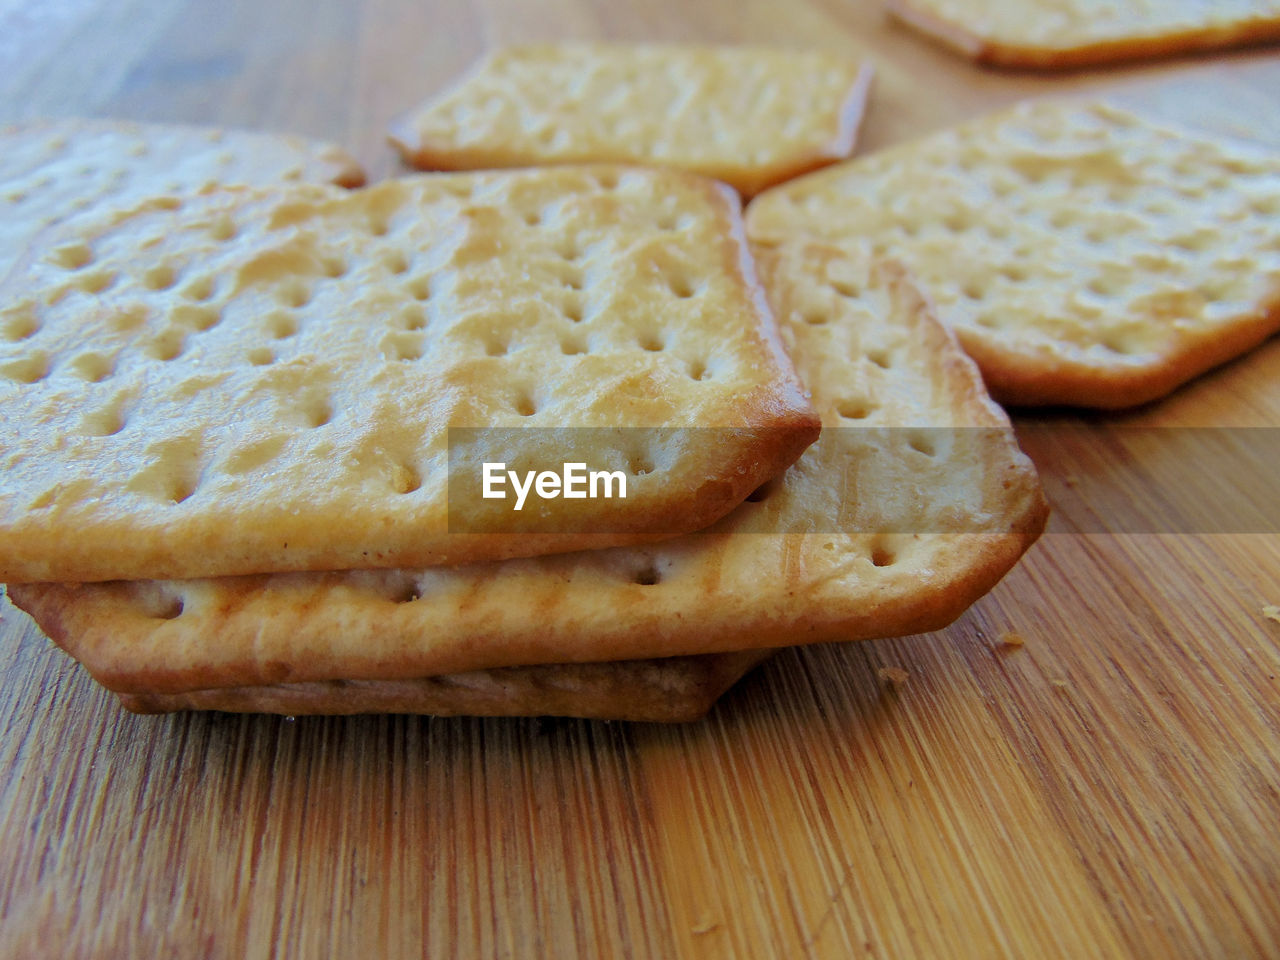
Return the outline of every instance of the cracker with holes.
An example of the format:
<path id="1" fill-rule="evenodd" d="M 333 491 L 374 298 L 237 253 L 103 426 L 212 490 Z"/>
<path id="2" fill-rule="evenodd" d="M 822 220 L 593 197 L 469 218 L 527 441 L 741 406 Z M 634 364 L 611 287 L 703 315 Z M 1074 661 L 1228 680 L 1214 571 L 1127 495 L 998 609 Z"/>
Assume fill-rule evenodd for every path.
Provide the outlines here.
<path id="1" fill-rule="evenodd" d="M 1202 0 L 887 0 L 890 13 L 977 62 L 1013 68 L 1060 69 L 1232 47 L 1280 39 L 1280 0 L 1227 0 L 1213 3 Z"/>
<path id="2" fill-rule="evenodd" d="M 107 206 L 118 207 L 158 192 L 193 192 L 212 184 L 269 184 L 279 182 L 331 183 L 354 188 L 365 181 L 358 163 L 337 145 L 292 136 L 198 127 L 79 119 L 28 123 L 0 129 L 0 279 L 41 231 L 53 224 Z"/>
<path id="3" fill-rule="evenodd" d="M 0 439 L 6 482 L 0 490 L 0 581 L 128 579 L 461 563 L 671 536 L 708 525 L 792 462 L 817 435 L 819 423 L 792 370 L 752 270 L 735 195 L 715 182 L 678 172 L 599 167 L 407 178 L 352 192 L 321 186 L 211 189 L 196 197 L 163 196 L 65 233 L 0 288 Z M 467 445 L 476 458 L 493 448 L 517 462 L 572 459 L 626 479 L 627 498 L 543 499 L 521 516 L 506 502 L 460 530 L 449 512 L 450 427 L 502 432 L 506 446 Z M 523 515 L 539 522 L 532 527 L 507 524 Z"/>
<path id="4" fill-rule="evenodd" d="M 1111 105 L 1044 102 L 1027 104 L 785 185 L 758 198 L 748 210 L 748 232 L 758 242 L 803 236 L 841 243 L 872 242 L 877 251 L 899 259 L 920 279 L 981 369 L 996 399 L 1017 404 L 1065 404 L 1114 409 L 1150 401 L 1260 343 L 1280 326 L 1280 156 L 1247 146 L 1162 126 Z"/>
<path id="5" fill-rule="evenodd" d="M 867 65 L 820 53 L 757 48 L 653 45 L 561 44 L 504 48 L 492 53 L 452 88 L 425 103 L 393 127 L 391 138 L 409 164 L 425 169 L 470 169 L 604 161 L 672 166 L 721 179 L 748 196 L 781 181 L 848 156 L 852 152 L 872 73 Z"/>
<path id="6" fill-rule="evenodd" d="M 760 250 L 759 261 L 789 348 L 823 418 L 823 434 L 792 468 L 708 531 L 657 544 L 452 568 L 300 574 L 165 582 L 15 585 L 9 595 L 107 688 L 154 705 L 271 709 L 278 691 L 343 679 L 374 689 L 416 678 L 509 666 L 679 656 L 914 633 L 943 627 L 997 582 L 1042 531 L 1047 511 L 1032 465 L 1020 452 L 1004 414 L 988 400 L 979 375 L 900 268 L 853 258 L 832 248 Z M 262 688 L 258 700 L 242 692 Z"/>
<path id="7" fill-rule="evenodd" d="M 599 663 L 557 664 L 502 668 L 399 680 L 337 680 L 192 690 L 176 693 L 119 693 L 121 703 L 136 714 L 208 709 L 290 715 L 385 713 L 413 713 L 440 716 L 554 716 L 651 722 L 685 722 L 701 718 L 727 689 L 772 654 L 770 650 L 751 650 L 719 654 Z"/>

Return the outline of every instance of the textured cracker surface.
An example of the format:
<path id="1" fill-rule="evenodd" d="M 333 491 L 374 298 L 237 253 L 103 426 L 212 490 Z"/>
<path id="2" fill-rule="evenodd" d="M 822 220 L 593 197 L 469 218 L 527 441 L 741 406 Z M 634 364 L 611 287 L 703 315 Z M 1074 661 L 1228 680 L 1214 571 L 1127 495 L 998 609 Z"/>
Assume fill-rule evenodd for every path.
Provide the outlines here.
<path id="1" fill-rule="evenodd" d="M 1050 68 L 1068 67 L 1191 51 L 1217 49 L 1248 43 L 1280 39 L 1280 0 L 1043 0 L 888 0 L 892 13 L 980 62 L 1017 67 Z"/>
<path id="2" fill-rule="evenodd" d="M 188 709 L 289 714 L 419 713 L 440 716 L 565 716 L 596 719 L 663 722 L 691 721 L 704 715 L 720 695 L 748 671 L 770 655 L 770 650 L 663 659 L 503 668 L 407 680 L 333 681 L 200 690 L 174 694 L 118 694 L 124 705 L 135 712 L 154 713 Z"/>
<path id="3" fill-rule="evenodd" d="M 212 184 L 264 185 L 279 182 L 332 183 L 358 187 L 365 177 L 356 161 L 336 145 L 285 135 L 186 126 L 147 124 L 105 120 L 60 120 L 0 128 L 0 279 L 5 275 L 35 237 L 52 224 L 108 206 L 121 206 L 159 192 L 193 192 Z"/>
<path id="4" fill-rule="evenodd" d="M 871 78 L 867 66 L 820 53 L 759 48 L 586 44 L 508 47 L 492 53 L 451 89 L 411 113 L 392 130 L 392 138 L 409 162 L 427 169 L 460 169 L 606 161 L 674 166 L 721 179 L 747 195 L 792 176 L 850 155 Z"/>
<path id="5" fill-rule="evenodd" d="M 736 197 L 710 180 L 673 172 L 603 167 L 405 178 L 351 193 L 325 186 L 215 190 L 195 198 L 165 197 L 66 235 L 0 293 L 0 448 L 6 481 L 0 492 L 0 580 L 86 580 L 437 564 L 628 541 L 623 534 L 449 535 L 447 427 L 741 427 L 710 442 L 653 452 L 635 466 L 621 443 L 577 452 L 594 468 L 635 470 L 626 500 L 545 501 L 543 514 L 608 520 L 609 529 L 669 535 L 706 526 L 791 462 L 816 435 L 818 423 L 793 374 L 747 255 Z M 530 430 L 529 448 L 546 446 L 545 432 Z"/>
<path id="6" fill-rule="evenodd" d="M 944 627 L 995 583 L 1040 533 L 1048 513 L 1032 466 L 1017 448 L 1006 418 L 988 399 L 977 371 L 899 268 L 851 259 L 837 250 L 760 251 L 760 264 L 788 344 L 825 423 L 822 436 L 789 471 L 710 530 L 660 544 L 432 570 L 365 571 L 170 582 L 10 586 L 10 596 L 103 684 L 117 691 L 156 694 L 201 689 L 332 680 L 393 680 L 506 666 L 676 656 L 913 633 Z"/>
<path id="7" fill-rule="evenodd" d="M 935 299 L 941 314 L 982 368 L 994 396 L 1007 402 L 1116 407 L 1148 401 L 1260 342 L 1280 325 L 1280 157 L 1239 144 L 1163 127 L 1106 104 L 1031 103 L 797 180 L 757 198 L 746 213 L 753 241 L 805 236 L 840 243 L 871 242 L 876 251 L 903 261 Z"/>

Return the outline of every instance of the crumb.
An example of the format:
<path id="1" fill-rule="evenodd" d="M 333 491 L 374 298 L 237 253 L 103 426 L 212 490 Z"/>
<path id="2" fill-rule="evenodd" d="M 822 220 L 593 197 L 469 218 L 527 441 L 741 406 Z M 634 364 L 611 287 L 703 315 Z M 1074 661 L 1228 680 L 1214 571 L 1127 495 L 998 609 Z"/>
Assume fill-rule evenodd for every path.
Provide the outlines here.
<path id="1" fill-rule="evenodd" d="M 1058 689 L 1067 689 L 1069 686 L 1068 682 L 1064 679 L 1054 679 L 1050 681 L 1051 686 Z"/>
<path id="2" fill-rule="evenodd" d="M 1022 647 L 1025 642 L 1024 638 L 1018 633 L 1010 630 L 1004 632 L 999 636 L 998 641 L 1001 645 L 1012 647 Z"/>
<path id="3" fill-rule="evenodd" d="M 690 928 L 691 932 L 696 935 L 699 935 L 707 933 L 718 927 L 719 923 L 712 919 L 709 913 L 704 912 Z"/>
<path id="4" fill-rule="evenodd" d="M 1262 606 L 1262 612 L 1265 617 L 1274 621 L 1280 622 L 1280 606 L 1269 604 Z"/>
<path id="5" fill-rule="evenodd" d="M 1079 479 L 1077 476 L 1068 474 L 1062 478 L 1065 485 L 1070 488 L 1076 488 L 1079 484 Z"/>
<path id="6" fill-rule="evenodd" d="M 909 673 L 905 670 L 897 667 L 880 667 L 877 671 L 877 677 L 895 687 L 901 686 L 906 683 L 909 677 Z"/>

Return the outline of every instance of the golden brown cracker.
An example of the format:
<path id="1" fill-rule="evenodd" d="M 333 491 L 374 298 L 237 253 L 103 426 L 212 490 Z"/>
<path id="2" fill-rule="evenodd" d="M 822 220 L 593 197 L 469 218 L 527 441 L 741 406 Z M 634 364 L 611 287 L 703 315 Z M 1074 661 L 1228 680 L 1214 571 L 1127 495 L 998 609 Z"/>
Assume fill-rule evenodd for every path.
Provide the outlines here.
<path id="1" fill-rule="evenodd" d="M 1280 39 L 1280 3 L 1275 0 L 1081 0 L 888 0 L 888 10 L 895 16 L 977 62 L 1006 67 L 1053 70 L 1227 48 Z"/>
<path id="2" fill-rule="evenodd" d="M 1158 124 L 1106 103 L 1030 103 L 797 180 L 755 199 L 747 214 L 749 236 L 761 242 L 801 237 L 846 244 L 870 243 L 878 253 L 900 259 L 918 277 L 982 370 L 994 397 L 1010 403 L 1122 407 L 1156 399 L 1193 377 L 1251 348 L 1280 327 L 1280 156 L 1263 149 Z"/>
<path id="3" fill-rule="evenodd" d="M 360 681 L 331 680 L 264 686 L 196 690 L 173 694 L 120 693 L 121 703 L 133 712 L 156 713 L 183 710 L 211 710 L 295 715 L 381 713 L 411 713 L 441 716 L 552 716 L 652 722 L 686 722 L 701 718 L 730 686 L 771 654 L 768 650 L 663 659 L 503 668 L 415 679 Z"/>
<path id="4" fill-rule="evenodd" d="M 581 43 L 507 47 L 490 54 L 451 89 L 427 101 L 394 126 L 391 138 L 408 163 L 424 169 L 468 169 L 590 162 L 640 163 L 676 167 L 720 179 L 748 196 L 770 185 L 850 155 L 871 81 L 868 65 L 817 52 L 743 47 Z"/>
<path id="5" fill-rule="evenodd" d="M 353 192 L 317 186 L 212 189 L 196 196 L 162 196 L 64 234 L 0 292 L 0 439 L 6 482 L 0 490 L 0 580 L 17 581 L 177 577 L 461 563 L 671 536 L 709 524 L 786 466 L 815 438 L 819 425 L 783 350 L 748 256 L 736 197 L 713 181 L 672 171 L 568 167 L 533 171 L 404 178 Z M 538 533 L 511 533 L 507 512 L 451 533 L 449 429 L 504 428 L 518 455 L 547 457 L 563 446 L 593 469 L 629 472 L 627 499 L 545 500 L 537 504 Z"/>

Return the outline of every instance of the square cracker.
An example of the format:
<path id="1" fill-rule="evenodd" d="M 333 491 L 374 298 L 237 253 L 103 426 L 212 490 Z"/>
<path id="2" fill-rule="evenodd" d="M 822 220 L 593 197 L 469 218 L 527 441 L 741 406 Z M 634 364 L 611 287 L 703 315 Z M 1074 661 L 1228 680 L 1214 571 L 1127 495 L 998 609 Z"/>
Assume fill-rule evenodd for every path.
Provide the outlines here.
<path id="1" fill-rule="evenodd" d="M 772 654 L 768 650 L 661 659 L 503 668 L 405 680 L 323 681 L 199 690 L 166 694 L 119 693 L 123 706 L 137 713 L 206 710 L 303 715 L 316 714 L 411 713 L 441 716 L 553 716 L 651 722 L 687 722 L 703 717 L 718 698 L 743 675 Z"/>
<path id="2" fill-rule="evenodd" d="M 751 238 L 772 241 L 801 236 L 839 243 L 871 242 L 878 252 L 900 259 L 918 277 L 982 370 L 994 397 L 1015 404 L 1061 403 L 1110 409 L 1147 402 L 1259 343 L 1280 327 L 1280 156 L 1251 146 L 1161 125 L 1105 103 L 1033 102 L 791 182 L 754 200 L 746 217 Z"/>
<path id="3" fill-rule="evenodd" d="M 0 289 L 0 579 L 4 581 L 134 579 L 460 563 L 670 536 L 710 524 L 794 460 L 818 433 L 818 422 L 783 349 L 748 256 L 736 195 L 714 181 L 673 171 L 569 167 L 531 171 L 409 177 L 349 193 L 332 187 L 216 188 L 195 196 L 161 196 L 91 223 L 78 222 Z M 542 533 L 512 533 L 507 514 L 450 534 L 449 427 L 503 428 L 516 458 L 543 456 L 553 430 L 593 469 L 632 469 L 627 498 L 539 502 Z M 692 444 L 671 431 L 707 427 Z"/>
<path id="4" fill-rule="evenodd" d="M 823 435 L 789 471 L 708 531 L 644 548 L 620 548 L 457 568 L 300 574 L 190 581 L 10 586 L 10 597 L 103 684 L 121 693 L 180 694 L 191 690 L 348 680 L 395 680 L 507 666 L 676 656 L 917 633 L 943 627 L 997 582 L 1041 532 L 1048 512 L 1033 468 L 1019 450 L 1005 416 L 987 397 L 977 371 L 900 268 L 851 258 L 831 248 L 759 250 L 760 265 L 793 356 L 823 418 Z"/>
<path id="5" fill-rule="evenodd" d="M 0 278 L 4 277 L 39 232 L 60 221 L 107 207 L 119 207 L 159 192 L 194 192 L 215 183 L 262 185 L 280 182 L 331 183 L 348 187 L 361 186 L 365 177 L 358 163 L 337 145 L 287 135 L 189 126 L 133 123 L 124 121 L 75 119 L 34 122 L 0 128 Z"/>
<path id="6" fill-rule="evenodd" d="M 724 180 L 747 197 L 773 184 L 848 156 L 852 152 L 871 77 L 870 67 L 822 53 L 759 48 L 656 45 L 560 44 L 503 48 L 489 55 L 453 87 L 422 105 L 394 126 L 390 137 L 409 164 L 425 169 L 469 169 L 603 161 L 674 166 Z"/>
<path id="7" fill-rule="evenodd" d="M 977 62 L 1014 68 L 1061 69 L 1231 47 L 1280 39 L 1280 0 L 1226 0 L 1220 3 L 1203 0 L 888 0 L 889 12 Z"/>

